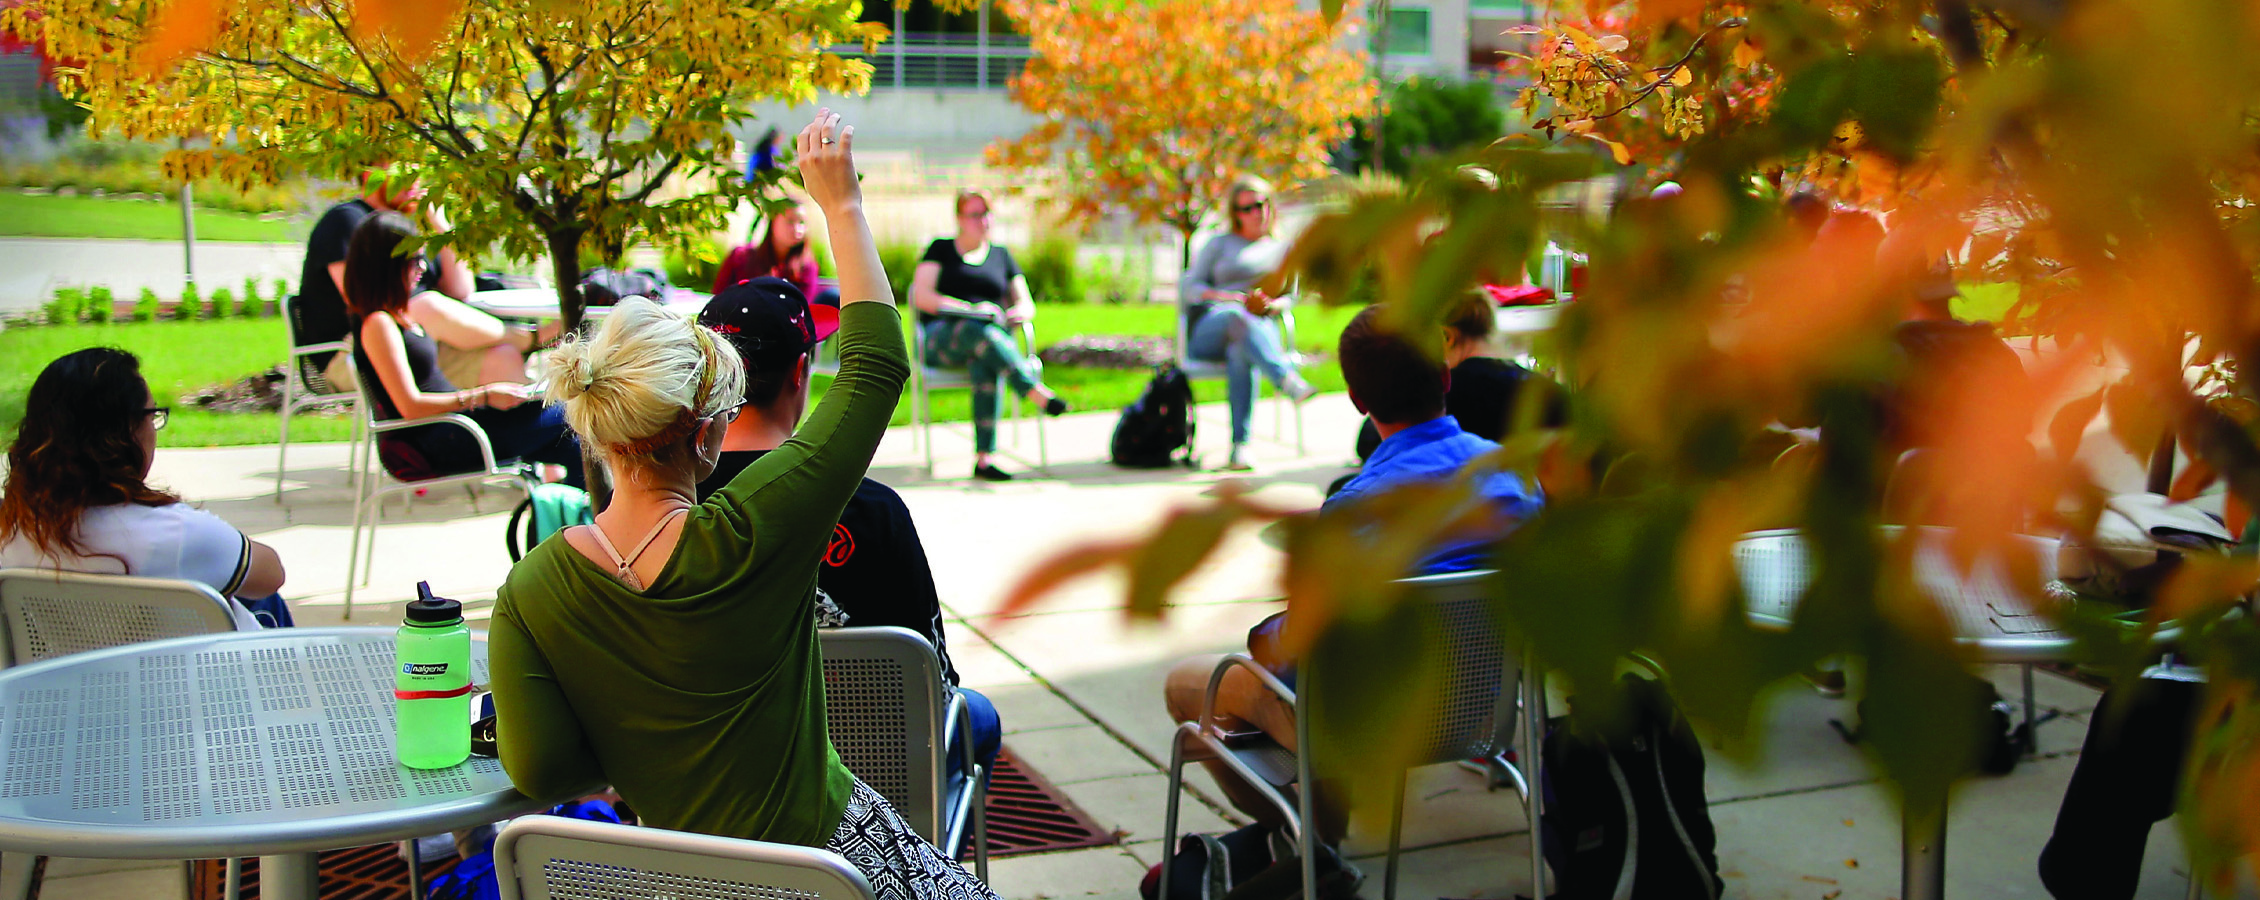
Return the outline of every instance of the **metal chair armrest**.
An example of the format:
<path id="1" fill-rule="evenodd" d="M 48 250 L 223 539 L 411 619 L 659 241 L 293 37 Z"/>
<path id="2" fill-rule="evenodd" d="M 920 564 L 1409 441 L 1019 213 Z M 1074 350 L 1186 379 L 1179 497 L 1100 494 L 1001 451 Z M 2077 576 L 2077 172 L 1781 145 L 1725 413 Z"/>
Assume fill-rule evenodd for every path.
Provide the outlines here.
<path id="1" fill-rule="evenodd" d="M 1215 701 L 1222 681 L 1228 671 L 1236 667 L 1245 668 L 1252 672 L 1262 684 L 1290 706 L 1296 703 L 1296 693 L 1275 676 L 1245 653 L 1233 653 L 1225 656 L 1213 671 L 1203 698 L 1200 722 L 1205 727 L 1214 720 Z"/>
<path id="2" fill-rule="evenodd" d="M 346 341 L 331 341 L 297 346 L 293 346 L 289 352 L 292 357 L 301 357 L 323 352 L 350 352 L 350 347 Z"/>
<path id="3" fill-rule="evenodd" d="M 1035 333 L 1032 320 L 1025 320 L 1019 323 L 1018 334 L 1021 341 L 1023 354 L 1035 369 L 1041 371 L 1043 364 L 1037 353 L 1037 346 Z"/>
<path id="4" fill-rule="evenodd" d="M 377 434 L 428 425 L 452 425 L 468 431 L 479 448 L 484 469 L 490 471 L 497 469 L 498 465 L 489 438 L 478 424 L 464 415 L 452 413 L 421 418 L 371 422 L 370 429 L 372 434 Z"/>

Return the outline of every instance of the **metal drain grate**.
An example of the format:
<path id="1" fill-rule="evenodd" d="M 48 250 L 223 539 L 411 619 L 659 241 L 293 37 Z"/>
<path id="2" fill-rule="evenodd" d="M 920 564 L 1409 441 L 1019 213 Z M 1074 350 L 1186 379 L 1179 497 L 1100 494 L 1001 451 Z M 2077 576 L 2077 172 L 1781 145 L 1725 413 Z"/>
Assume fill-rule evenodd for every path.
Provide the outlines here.
<path id="1" fill-rule="evenodd" d="M 999 753 L 987 795 L 987 830 L 991 857 L 1110 845 L 1119 841 L 1115 834 L 1104 829 L 1045 778 L 1016 759 L 1008 746 Z M 969 852 L 959 857 L 970 860 Z"/>
<path id="2" fill-rule="evenodd" d="M 318 897 L 324 900 L 403 900 L 408 897 L 408 870 L 396 844 L 381 844 L 320 853 Z M 190 880 L 189 900 L 222 900 L 224 895 L 225 862 L 221 860 L 198 860 L 193 862 Z M 241 900 L 256 900 L 259 896 L 258 859 L 243 859 Z M 424 868 L 427 884 L 452 869 L 457 861 L 451 856 L 445 860 L 428 863 Z"/>

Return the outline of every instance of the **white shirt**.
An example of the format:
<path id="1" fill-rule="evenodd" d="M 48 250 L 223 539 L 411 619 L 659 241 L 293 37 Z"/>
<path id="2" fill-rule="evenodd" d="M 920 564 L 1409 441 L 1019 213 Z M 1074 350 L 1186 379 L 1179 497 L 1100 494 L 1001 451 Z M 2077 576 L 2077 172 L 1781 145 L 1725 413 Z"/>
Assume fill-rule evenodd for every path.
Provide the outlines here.
<path id="1" fill-rule="evenodd" d="M 178 579 L 203 583 L 227 598 L 239 630 L 256 630 L 261 627 L 256 618 L 234 599 L 248 575 L 251 563 L 250 538 L 220 518 L 182 503 L 154 507 L 128 504 L 89 508 L 82 517 L 77 535 L 90 554 L 81 557 L 45 555 L 21 534 L 0 545 L 0 567 L 54 568 L 87 573 Z"/>

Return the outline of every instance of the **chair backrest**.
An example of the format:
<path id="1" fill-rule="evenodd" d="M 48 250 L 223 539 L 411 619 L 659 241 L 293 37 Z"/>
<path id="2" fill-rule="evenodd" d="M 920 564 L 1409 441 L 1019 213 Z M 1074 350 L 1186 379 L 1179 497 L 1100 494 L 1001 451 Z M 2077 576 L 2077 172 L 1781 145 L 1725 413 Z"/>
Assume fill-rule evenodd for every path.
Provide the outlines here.
<path id="1" fill-rule="evenodd" d="M 844 766 L 888 800 L 925 839 L 939 844 L 943 830 L 946 706 L 940 662 L 930 643 L 920 634 L 905 628 L 889 626 L 820 630 L 829 736 Z"/>
<path id="2" fill-rule="evenodd" d="M 1405 602 L 1424 612 L 1422 650 L 1434 654 L 1442 676 L 1435 682 L 1431 699 L 1434 717 L 1423 723 L 1419 754 L 1408 763 L 1418 765 L 1487 757 L 1504 750 L 1512 741 L 1521 668 L 1519 651 L 1511 645 L 1492 613 L 1493 602 L 1485 595 L 1495 571 L 1473 571 L 1409 578 L 1401 582 L 1410 593 Z"/>
<path id="3" fill-rule="evenodd" d="M 657 900 L 663 898 L 710 900 L 869 900 L 875 896 L 865 877 L 842 857 L 828 850 L 536 814 L 515 819 L 498 835 L 492 852 L 501 900 Z"/>
<path id="4" fill-rule="evenodd" d="M 24 664 L 69 654 L 159 639 L 233 631 L 238 627 L 230 604 L 206 584 L 180 580 L 92 574 L 43 569 L 0 569 L 0 628 L 6 631 L 6 640 L 0 643 L 0 667 Z"/>

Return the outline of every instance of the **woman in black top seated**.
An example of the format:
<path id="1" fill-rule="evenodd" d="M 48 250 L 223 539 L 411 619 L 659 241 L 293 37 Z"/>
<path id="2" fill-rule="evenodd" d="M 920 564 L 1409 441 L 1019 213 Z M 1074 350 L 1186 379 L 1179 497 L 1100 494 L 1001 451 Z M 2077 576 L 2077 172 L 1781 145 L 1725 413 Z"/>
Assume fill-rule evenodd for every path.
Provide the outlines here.
<path id="1" fill-rule="evenodd" d="M 1532 385 L 1533 373 L 1513 362 L 1485 355 L 1486 345 L 1497 327 L 1492 303 L 1481 297 L 1470 297 L 1452 309 L 1444 323 L 1448 340 L 1444 359 L 1450 371 L 1445 410 L 1469 433 L 1498 442 L 1512 424 L 1517 400 L 1527 389 L 1533 401 L 1547 404 L 1539 422 L 1547 428 L 1561 425 L 1564 418 L 1559 392 L 1552 383 L 1540 377 Z M 1381 440 L 1370 418 L 1361 425 L 1356 447 L 1359 460 L 1369 458 Z"/>
<path id="2" fill-rule="evenodd" d="M 408 301 L 426 260 L 422 252 L 399 254 L 400 243 L 416 234 L 410 220 L 388 211 L 371 216 L 356 228 L 348 244 L 344 282 L 348 311 L 358 319 L 353 359 L 362 378 L 383 388 L 369 395 L 381 419 L 418 418 L 454 413 L 466 415 L 484 431 L 497 460 L 518 459 L 565 466 L 567 484 L 582 485 L 580 453 L 565 424 L 561 408 L 544 408 L 526 385 L 501 381 L 460 390 L 440 371 L 437 343 L 417 323 Z M 419 455 L 431 476 L 477 471 L 483 463 L 474 437 L 454 425 L 433 425 L 392 433 L 387 436 Z"/>
<path id="3" fill-rule="evenodd" d="M 1022 353 L 1008 330 L 1032 319 L 1035 310 L 1026 278 L 1007 249 L 989 243 L 992 214 L 986 196 L 967 190 L 956 197 L 957 237 L 933 241 L 914 273 L 909 297 L 917 311 L 928 366 L 969 369 L 976 449 L 973 477 L 995 481 L 1010 480 L 1011 476 L 991 464 L 999 405 L 999 381 L 1009 379 L 1015 392 L 1042 405 L 1046 415 L 1065 413 L 1067 404 L 1041 383 L 1037 370 Z"/>

